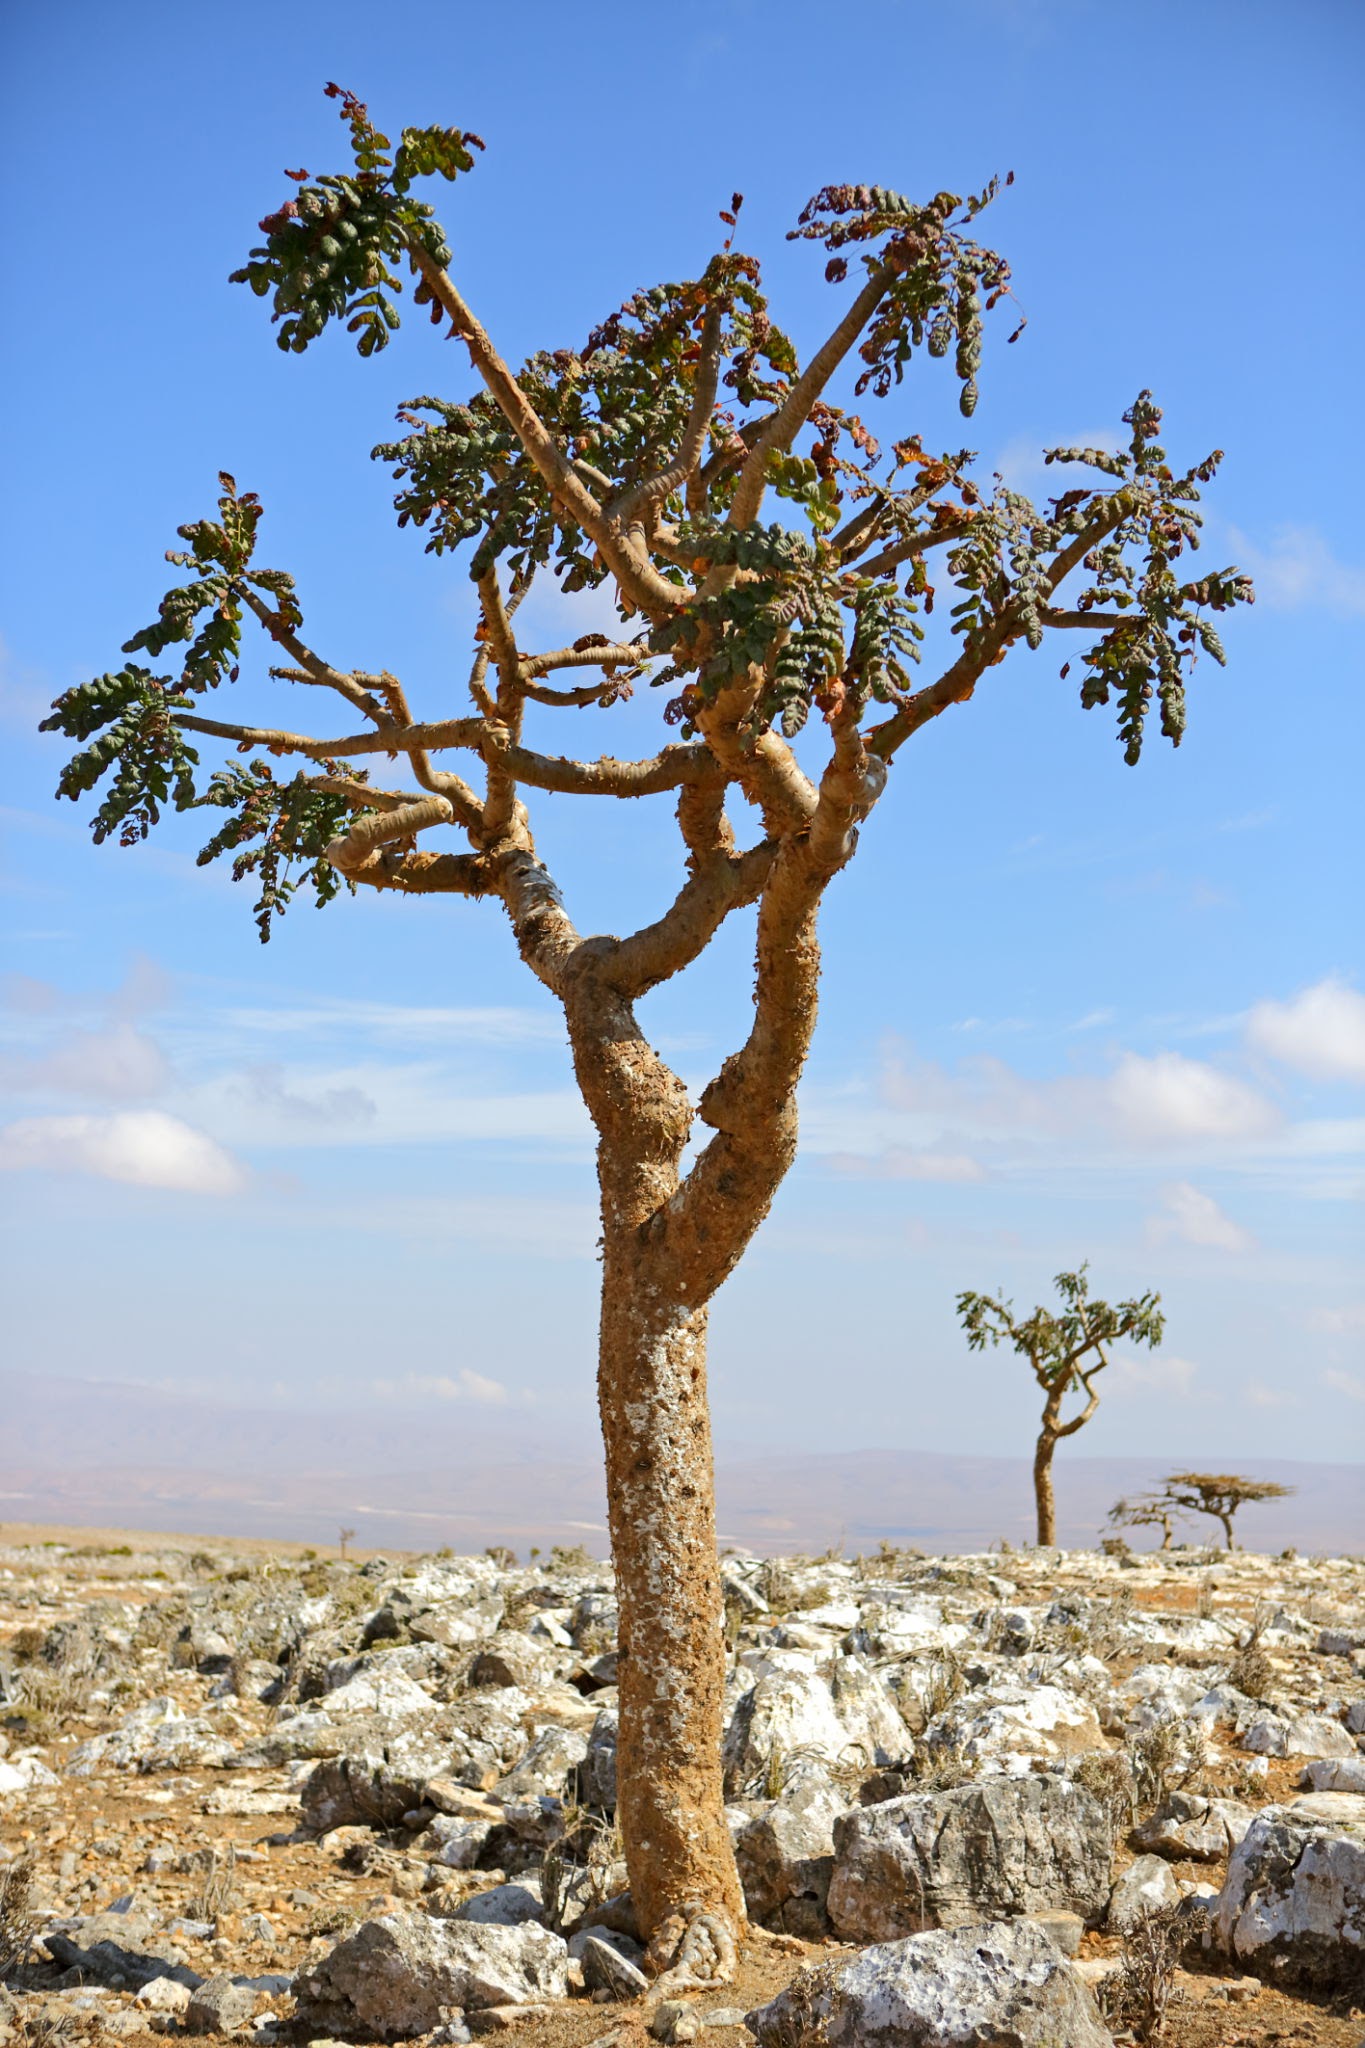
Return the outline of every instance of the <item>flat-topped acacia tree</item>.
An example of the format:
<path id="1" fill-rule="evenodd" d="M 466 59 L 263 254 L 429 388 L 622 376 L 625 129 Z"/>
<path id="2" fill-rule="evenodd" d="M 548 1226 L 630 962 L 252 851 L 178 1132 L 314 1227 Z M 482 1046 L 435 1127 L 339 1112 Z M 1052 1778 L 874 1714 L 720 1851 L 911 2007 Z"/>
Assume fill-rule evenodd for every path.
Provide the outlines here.
<path id="1" fill-rule="evenodd" d="M 826 396 L 838 376 L 885 398 L 914 356 L 951 357 L 971 414 L 984 315 L 1009 289 L 1007 264 L 968 233 L 995 190 L 918 205 L 881 187 L 831 185 L 810 201 L 793 234 L 825 244 L 831 283 L 864 273 L 826 338 L 805 359 L 769 316 L 756 261 L 727 242 L 696 279 L 637 292 L 578 348 L 548 349 L 513 372 L 459 292 L 444 231 L 411 189 L 418 175 L 466 173 L 479 140 L 452 129 L 405 130 L 395 151 L 349 93 L 339 97 L 355 161 L 343 174 L 296 181 L 237 278 L 273 302 L 280 346 L 299 353 L 336 322 L 370 355 L 387 343 L 404 268 L 433 324 L 466 349 L 483 388 L 463 401 L 421 397 L 402 409 L 405 437 L 376 451 L 397 470 L 399 523 L 423 529 L 429 551 L 465 548 L 480 608 L 465 711 L 433 687 L 417 712 L 397 678 L 334 665 L 307 642 L 292 578 L 255 562 L 260 503 L 224 476 L 218 515 L 182 527 L 185 579 L 123 651 L 153 662 L 188 643 L 176 675 L 134 662 L 64 694 L 45 723 L 82 742 L 59 785 L 73 799 L 112 774 L 94 821 L 95 839 L 140 840 L 168 802 L 223 814 L 200 860 L 231 854 L 236 877 L 257 876 L 262 937 L 299 886 L 486 898 L 502 907 L 526 965 L 563 1006 L 578 1080 L 598 1134 L 603 1266 L 599 1386 L 620 1619 L 619 1814 L 635 1906 L 655 1964 L 675 1981 L 726 1974 L 745 1915 L 724 1817 L 719 1758 L 724 1663 L 705 1368 L 707 1307 L 765 1216 L 797 1147 L 796 1089 L 817 1014 L 817 911 L 908 740 L 974 689 L 1014 645 L 1082 632 L 1085 705 L 1116 701 L 1126 759 L 1136 762 L 1153 702 L 1173 743 L 1185 726 L 1184 679 L 1198 648 L 1223 658 L 1208 616 L 1250 595 L 1235 570 L 1184 581 L 1178 561 L 1196 542 L 1198 485 L 1214 474 L 1216 454 L 1183 475 L 1168 466 L 1149 393 L 1131 406 L 1127 449 L 1052 451 L 1099 474 L 1039 509 L 1015 491 L 974 485 L 967 451 L 932 454 L 909 432 L 883 454 L 859 417 Z M 581 934 L 537 851 L 528 799 L 544 790 L 588 798 L 672 797 L 680 836 L 680 887 L 655 921 L 625 937 Z M 729 916 L 751 905 L 758 915 L 752 1029 L 695 1102 L 639 1028 L 638 999 L 694 962 Z M 288 661 L 273 677 L 333 693 L 353 715 L 337 738 L 207 716 L 206 693 L 235 680 L 246 613 Z M 522 733 L 527 705 L 607 712 L 647 673 L 676 737 L 647 759 L 569 758 L 536 750 Z M 614 595 L 620 629 L 548 651 L 520 644 L 514 617 L 537 573 Z M 951 617 L 941 674 L 911 680 L 936 583 Z M 192 735 L 226 742 L 227 759 L 202 787 Z M 684 1152 L 698 1117 L 712 1135 L 684 1172 Z"/>

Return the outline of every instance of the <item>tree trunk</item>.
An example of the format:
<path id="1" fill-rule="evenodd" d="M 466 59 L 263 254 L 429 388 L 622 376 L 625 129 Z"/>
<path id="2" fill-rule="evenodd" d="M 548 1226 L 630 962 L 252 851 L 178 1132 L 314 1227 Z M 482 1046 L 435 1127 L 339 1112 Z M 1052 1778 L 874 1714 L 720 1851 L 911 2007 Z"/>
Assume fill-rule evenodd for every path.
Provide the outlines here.
<path id="1" fill-rule="evenodd" d="M 598 1133 L 603 1269 L 599 1386 L 611 1538 L 619 1602 L 618 1812 L 636 1917 L 655 1966 L 668 1971 L 670 1989 L 729 1979 L 747 1921 L 725 1815 L 720 1758 L 725 1662 L 705 1355 L 708 1303 L 747 1247 L 795 1153 L 795 1090 L 814 1023 L 818 965 L 814 915 L 826 870 L 809 862 L 803 843 L 764 897 L 758 918 L 758 995 L 754 1031 L 704 1094 L 699 1112 L 715 1133 L 684 1183 L 681 1166 L 696 1112 L 682 1082 L 644 1039 L 630 1000 L 611 984 L 614 940 L 584 944 L 564 996 L 577 1076 Z"/>
<path id="2" fill-rule="evenodd" d="M 712 1452 L 706 1378 L 706 1308 L 686 1314 L 658 1297 L 646 1250 L 619 1244 L 606 1249 L 599 1376 L 609 1515 L 619 1606 L 618 1812 L 635 1910 L 642 1933 L 657 1934 L 698 1906 L 724 1915 L 736 1933 L 744 1927 L 744 1905 L 724 1812 L 720 1754 L 724 1681 L 723 1614 L 714 1521 Z"/>
<path id="3" fill-rule="evenodd" d="M 1236 1548 L 1233 1533 L 1232 1518 L 1230 1514 L 1219 1513 L 1218 1517 L 1225 1531 L 1227 1552 L 1231 1553 Z"/>
<path id="4" fill-rule="evenodd" d="M 1037 1441 L 1033 1470 L 1037 1523 L 1037 1544 L 1041 1547 L 1054 1547 L 1056 1542 L 1055 1500 L 1052 1473 L 1052 1461 L 1057 1437 L 1045 1422 Z"/>
<path id="5" fill-rule="evenodd" d="M 706 1368 L 707 1290 L 688 1292 L 682 1271 L 661 1246 L 661 1224 L 679 1190 L 681 1164 L 694 1116 L 684 1085 L 643 1038 L 629 1002 L 584 978 L 567 1006 L 578 1078 L 597 1127 L 603 1268 L 598 1390 L 605 1455 L 609 1522 L 619 1605 L 618 1814 L 637 1922 L 659 1968 L 675 1963 L 689 1926 L 706 1915 L 722 1947 L 743 1933 L 746 1915 L 724 1812 L 720 1754 L 725 1666 Z M 713 1221 L 718 1238 L 731 1235 L 719 1214 Z"/>

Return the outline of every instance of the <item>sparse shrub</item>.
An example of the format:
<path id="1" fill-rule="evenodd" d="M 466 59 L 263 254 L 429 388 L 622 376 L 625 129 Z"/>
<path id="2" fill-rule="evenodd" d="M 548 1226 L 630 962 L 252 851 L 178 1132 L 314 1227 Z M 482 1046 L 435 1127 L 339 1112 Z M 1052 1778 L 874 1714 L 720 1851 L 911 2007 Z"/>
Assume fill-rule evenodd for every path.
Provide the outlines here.
<path id="1" fill-rule="evenodd" d="M 1177 1907 L 1143 1913 L 1124 1937 L 1120 1970 L 1101 1980 L 1097 1994 L 1104 2018 L 1111 2027 L 1125 2029 L 1145 2048 L 1165 2041 L 1168 2009 L 1179 1997 L 1174 1984 L 1175 1973 L 1191 1937 L 1192 1929 Z"/>
<path id="2" fill-rule="evenodd" d="M 955 1743 L 943 1742 L 928 1746 L 919 1746 L 912 1753 L 907 1763 L 908 1776 L 907 1791 L 930 1792 L 950 1790 L 976 1779 L 976 1771 Z"/>
<path id="3" fill-rule="evenodd" d="M 541 1887 L 548 1925 L 555 1929 L 607 1899 L 616 1888 L 624 1852 L 619 1825 L 614 1818 L 572 1801 L 565 1803 L 562 1816 L 562 1834 L 545 1850 L 541 1866 Z"/>
<path id="4" fill-rule="evenodd" d="M 930 1664 L 925 1688 L 922 1696 L 926 1724 L 932 1721 L 949 1708 L 966 1691 L 966 1677 L 961 1659 L 950 1649 Z"/>
<path id="5" fill-rule="evenodd" d="M 914 1567 L 925 1562 L 925 1553 L 914 1546 L 896 1546 L 883 1537 L 875 1554 L 859 1556 L 855 1561 L 862 1576 L 897 1580 L 909 1577 Z"/>
<path id="6" fill-rule="evenodd" d="M 1109 1818 L 1111 1833 L 1116 1837 L 1125 1832 L 1133 1823 L 1136 1792 L 1134 1771 L 1127 1755 L 1122 1750 L 1089 1752 L 1078 1758 L 1071 1772 L 1072 1779 L 1098 1799 Z"/>
<path id="7" fill-rule="evenodd" d="M 1169 1792 L 1188 1785 L 1204 1765 L 1203 1744 L 1198 1735 L 1175 1717 L 1170 1717 L 1132 1735 L 1127 1746 L 1127 1755 L 1134 1782 L 1136 1810 L 1142 1813 L 1151 1811 L 1164 1800 Z"/>
<path id="8" fill-rule="evenodd" d="M 97 1678 L 99 1659 L 88 1645 L 75 1641 L 55 1647 L 49 1656 L 50 1638 L 46 1639 L 40 1654 L 19 1668 L 10 1683 L 11 1707 L 29 1731 L 35 1734 L 58 1727 L 67 1717 L 84 1706 Z"/>
<path id="9" fill-rule="evenodd" d="M 77 2037 L 71 2030 L 76 2023 L 75 2015 L 64 2010 L 21 2014 L 18 2023 L 20 2031 L 14 2038 L 14 2048 L 73 2048 Z"/>
<path id="10" fill-rule="evenodd" d="M 31 1908 L 34 1868 L 31 1859 L 21 1858 L 0 1869 L 0 1981 L 24 1964 L 36 1930 L 36 1920 Z"/>
<path id="11" fill-rule="evenodd" d="M 235 1846 L 230 1843 L 221 1848 L 214 1846 L 198 1852 L 196 1863 L 203 1874 L 201 1883 L 188 1900 L 186 1910 L 189 1918 L 215 1924 L 240 1903 L 241 1892 L 237 1875 Z"/>
<path id="12" fill-rule="evenodd" d="M 1272 1690 L 1276 1675 L 1275 1668 L 1269 1658 L 1253 1643 L 1242 1649 L 1228 1671 L 1230 1683 L 1250 1699 L 1265 1700 Z"/>

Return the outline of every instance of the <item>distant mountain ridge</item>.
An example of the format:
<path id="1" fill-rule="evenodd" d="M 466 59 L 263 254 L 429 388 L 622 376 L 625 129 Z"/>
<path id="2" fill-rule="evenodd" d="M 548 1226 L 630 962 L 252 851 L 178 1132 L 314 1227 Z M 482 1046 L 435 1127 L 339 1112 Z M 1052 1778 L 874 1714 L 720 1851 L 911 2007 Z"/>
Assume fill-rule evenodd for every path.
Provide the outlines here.
<path id="1" fill-rule="evenodd" d="M 343 1521 L 365 1546 L 474 1549 L 582 1542 L 605 1554 L 605 1512 L 599 1456 L 587 1425 L 572 1438 L 525 1413 L 453 1406 L 445 1410 L 257 1409 L 140 1386 L 0 1373 L 0 1519 L 333 1542 Z M 1032 1540 L 1029 1460 L 903 1450 L 727 1456 L 722 1448 L 716 1469 L 721 1544 L 762 1552 L 874 1549 L 881 1539 L 934 1551 L 960 1551 Z M 1236 1527 L 1247 1548 L 1335 1553 L 1365 1550 L 1365 1466 L 1270 1459 L 1256 1463 L 1256 1474 L 1296 1488 L 1294 1498 L 1244 1510 Z M 1170 1460 L 1069 1457 L 1058 1465 L 1059 1539 L 1067 1546 L 1094 1544 L 1117 1497 L 1157 1485 Z M 1189 1541 L 1213 1541 L 1217 1526 L 1203 1519 L 1188 1526 Z"/>

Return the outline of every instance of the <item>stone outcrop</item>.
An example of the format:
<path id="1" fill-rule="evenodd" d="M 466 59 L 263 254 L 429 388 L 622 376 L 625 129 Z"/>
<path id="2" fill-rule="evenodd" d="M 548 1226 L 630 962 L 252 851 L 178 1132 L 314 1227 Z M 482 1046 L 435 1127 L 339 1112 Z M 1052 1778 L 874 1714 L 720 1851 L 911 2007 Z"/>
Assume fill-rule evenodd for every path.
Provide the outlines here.
<path id="1" fill-rule="evenodd" d="M 1028 1921 L 971 1924 L 949 1931 L 927 1932 L 893 1943 L 871 1947 L 851 1961 L 807 1972 L 771 2003 L 747 2015 L 745 2024 L 761 2048 L 984 2048 L 1112 2048 L 1112 2037 L 1101 2023 L 1092 1995 L 1047 1934 Z"/>
<path id="2" fill-rule="evenodd" d="M 1041 1909 L 1064 1909 L 1097 1923 L 1107 1906 L 1111 1885 L 1113 1844 L 1110 1819 L 1097 1799 L 1065 1778 L 1043 1775 L 1022 1779 L 1000 1777 L 938 1793 L 911 1794 L 846 1815 L 834 1826 L 835 1865 L 828 1892 L 828 1912 L 833 1929 L 845 1939 L 883 1941 L 927 1928 L 960 1926 L 987 1916 L 1026 1914 Z"/>

